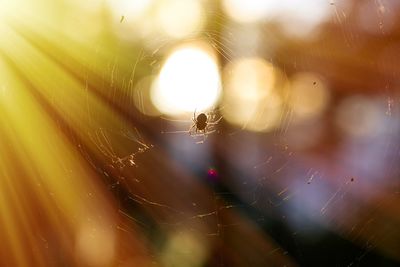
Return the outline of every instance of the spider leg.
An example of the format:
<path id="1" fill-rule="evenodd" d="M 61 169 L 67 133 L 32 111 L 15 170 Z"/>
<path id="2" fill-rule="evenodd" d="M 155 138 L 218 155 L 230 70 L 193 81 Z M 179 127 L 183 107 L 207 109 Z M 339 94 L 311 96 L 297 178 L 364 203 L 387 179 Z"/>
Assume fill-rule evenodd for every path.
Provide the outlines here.
<path id="1" fill-rule="evenodd" d="M 203 137 L 203 140 L 195 142 L 197 143 L 195 144 L 203 144 L 204 143 L 206 139 L 206 135 L 205 132 L 203 132 L 194 136 L 195 137 Z"/>
<path id="2" fill-rule="evenodd" d="M 223 118 L 222 115 L 219 119 L 213 122 L 210 122 L 207 124 L 211 125 L 215 125 L 219 123 L 222 119 Z"/>
<path id="3" fill-rule="evenodd" d="M 166 117 L 160 116 L 159 118 L 164 120 L 173 122 L 186 123 L 190 122 L 192 120 L 187 120 L 173 119 Z"/>
<path id="4" fill-rule="evenodd" d="M 216 130 L 212 130 L 210 131 L 206 132 L 208 133 L 204 133 L 204 135 L 209 135 L 216 132 Z"/>
<path id="5" fill-rule="evenodd" d="M 188 131 L 162 131 L 161 134 L 171 134 L 184 133 L 188 133 Z"/>
<path id="6" fill-rule="evenodd" d="M 203 141 L 204 143 L 207 137 L 208 132 L 207 134 L 205 129 L 203 132 Z"/>
<path id="7" fill-rule="evenodd" d="M 197 132 L 196 124 L 193 124 L 190 128 L 188 132 L 189 132 L 190 136 L 194 136 L 198 133 Z M 193 134 L 193 129 L 195 129 L 195 131 Z"/>
<path id="8" fill-rule="evenodd" d="M 208 133 L 204 130 L 197 130 L 196 133 L 191 135 L 193 137 L 203 137 L 207 135 Z"/>

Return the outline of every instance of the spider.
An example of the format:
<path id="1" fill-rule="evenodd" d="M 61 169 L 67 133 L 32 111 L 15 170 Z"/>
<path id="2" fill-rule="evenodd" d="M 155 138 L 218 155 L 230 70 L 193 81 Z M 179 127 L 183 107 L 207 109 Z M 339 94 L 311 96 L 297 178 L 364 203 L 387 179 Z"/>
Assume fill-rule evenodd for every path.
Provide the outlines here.
<path id="1" fill-rule="evenodd" d="M 167 131 L 165 132 L 163 131 L 160 133 L 167 134 L 190 133 L 188 134 L 194 138 L 203 136 L 203 141 L 195 142 L 198 144 L 204 143 L 207 137 L 207 135 L 211 134 L 215 132 L 214 128 L 222 118 L 222 117 L 216 119 L 216 116 L 215 111 L 211 111 L 207 113 L 202 112 L 198 115 L 196 115 L 196 109 L 193 114 L 192 122 L 193 122 L 192 126 L 190 126 L 189 130 L 183 131 Z M 164 120 L 176 122 L 188 122 L 186 121 L 169 119 L 165 118 L 163 118 Z"/>
<path id="2" fill-rule="evenodd" d="M 216 115 L 212 112 L 208 113 L 209 114 L 201 113 L 196 116 L 196 111 L 195 111 L 192 119 L 193 123 L 189 130 L 189 134 L 194 137 L 201 136 L 203 136 L 203 141 L 197 143 L 203 143 L 208 135 L 217 131 L 213 129 L 214 126 L 218 124 L 222 117 L 218 118 L 220 119 L 215 120 Z"/>
<path id="3" fill-rule="evenodd" d="M 206 113 L 201 113 L 197 116 L 195 110 L 193 116 L 192 121 L 193 123 L 189 129 L 190 130 L 180 131 L 169 131 L 163 132 L 161 133 L 166 134 L 189 133 L 190 136 L 195 137 L 203 137 L 203 140 L 196 143 L 204 143 L 205 140 L 207 136 L 208 135 L 215 132 L 214 128 L 219 122 L 222 118 L 216 119 L 216 115 L 214 111 L 213 111 Z M 177 122 L 184 122 L 186 121 L 177 120 L 173 120 L 165 118 L 164 117 L 165 120 Z"/>

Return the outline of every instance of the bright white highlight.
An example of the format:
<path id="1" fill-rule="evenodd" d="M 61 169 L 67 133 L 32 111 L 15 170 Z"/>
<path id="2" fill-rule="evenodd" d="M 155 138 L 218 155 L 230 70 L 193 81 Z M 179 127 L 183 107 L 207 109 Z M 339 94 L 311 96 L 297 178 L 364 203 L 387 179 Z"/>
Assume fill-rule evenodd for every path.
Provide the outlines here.
<path id="1" fill-rule="evenodd" d="M 168 58 L 164 64 L 161 71 L 152 88 L 152 100 L 154 104 L 161 112 L 171 115 L 176 115 L 187 112 L 201 111 L 212 107 L 218 101 L 221 90 L 219 70 L 216 62 L 213 56 L 206 50 L 199 46 L 184 46 L 174 51 Z"/>

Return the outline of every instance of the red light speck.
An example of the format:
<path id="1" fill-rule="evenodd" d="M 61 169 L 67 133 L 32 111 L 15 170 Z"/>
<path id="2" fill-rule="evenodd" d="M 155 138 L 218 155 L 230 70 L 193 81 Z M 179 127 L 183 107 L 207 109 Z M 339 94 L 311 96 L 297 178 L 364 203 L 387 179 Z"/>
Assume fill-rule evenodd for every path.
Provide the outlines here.
<path id="1" fill-rule="evenodd" d="M 215 169 L 211 168 L 209 168 L 208 173 L 208 177 L 211 179 L 216 179 L 218 175 L 217 171 Z"/>

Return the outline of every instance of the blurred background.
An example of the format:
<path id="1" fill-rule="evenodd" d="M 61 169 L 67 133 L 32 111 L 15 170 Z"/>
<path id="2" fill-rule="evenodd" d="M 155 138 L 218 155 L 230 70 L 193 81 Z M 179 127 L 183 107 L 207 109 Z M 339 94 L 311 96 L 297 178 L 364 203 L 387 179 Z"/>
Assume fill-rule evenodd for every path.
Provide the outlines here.
<path id="1" fill-rule="evenodd" d="M 183 266 L 400 266 L 400 43 L 400 2 L 396 0 L 220 0 L 68 0 L 0 0 L 0 266 Z M 208 126 L 205 133 L 196 133 L 196 116 L 206 113 Z"/>

